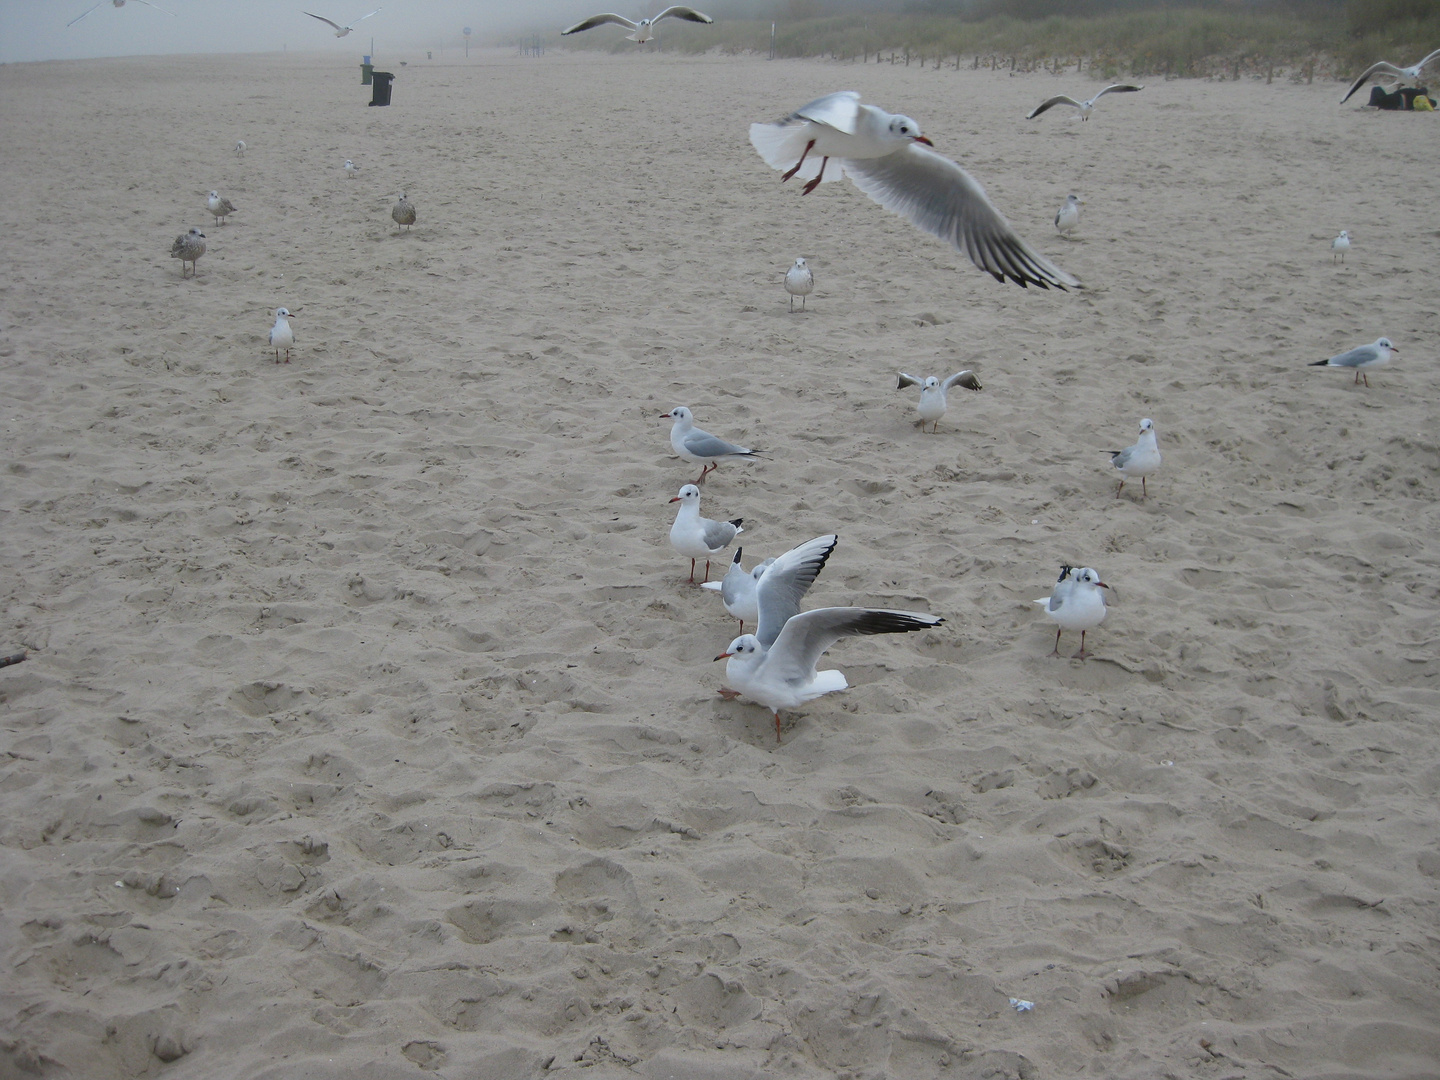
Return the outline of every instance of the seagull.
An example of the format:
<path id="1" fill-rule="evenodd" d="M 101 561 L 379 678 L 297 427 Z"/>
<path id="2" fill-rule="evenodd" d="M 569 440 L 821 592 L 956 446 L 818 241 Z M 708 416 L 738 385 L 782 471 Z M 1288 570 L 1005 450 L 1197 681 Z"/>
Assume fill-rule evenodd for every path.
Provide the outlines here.
<path id="1" fill-rule="evenodd" d="M 741 564 L 743 548 L 737 548 L 731 566 L 722 582 L 702 582 L 702 588 L 719 592 L 727 612 L 740 621 L 742 633 L 745 621 L 758 622 L 758 603 L 756 595 L 757 583 L 767 570 L 777 560 L 773 557 L 758 564 L 749 571 L 745 571 Z"/>
<path id="2" fill-rule="evenodd" d="M 287 308 L 281 307 L 275 310 L 276 320 L 274 325 L 269 332 L 269 344 L 275 350 L 276 364 L 280 363 L 279 350 L 283 348 L 286 354 L 284 362 L 288 364 L 290 360 L 290 351 L 295 341 L 294 333 L 287 320 L 293 317 Z"/>
<path id="3" fill-rule="evenodd" d="M 1061 632 L 1065 629 L 1082 631 L 1081 648 L 1072 658 L 1084 659 L 1089 655 L 1084 648 L 1086 631 L 1099 625 L 1104 619 L 1107 612 L 1104 596 L 1098 590 L 1111 588 L 1100 580 L 1098 572 L 1092 568 L 1076 569 L 1063 565 L 1061 576 L 1049 597 L 1038 599 L 1033 602 L 1043 607 L 1047 616 L 1057 623 L 1056 646 L 1050 655 L 1057 656 Z"/>
<path id="4" fill-rule="evenodd" d="M 860 103 L 858 92 L 842 91 L 819 98 L 776 123 L 752 123 L 749 140 L 769 166 L 782 171 L 782 182 L 798 174 L 807 179 L 801 193 L 809 194 L 823 181 L 837 181 L 847 174 L 862 192 L 886 209 L 910 220 L 916 227 L 952 244 L 997 280 L 1065 289 L 1080 286 L 1078 281 L 1027 246 L 987 197 L 981 185 L 958 165 L 934 151 L 914 120 Z M 822 160 L 815 165 L 811 152 Z"/>
<path id="5" fill-rule="evenodd" d="M 170 253 L 170 257 L 182 259 L 182 279 L 185 275 L 185 263 L 190 263 L 194 272 L 198 275 L 198 258 L 206 253 L 206 236 L 196 227 L 191 227 L 188 232 L 174 239 Z"/>
<path id="6" fill-rule="evenodd" d="M 407 200 L 406 194 L 402 192 L 398 195 L 398 200 L 392 208 L 391 217 L 397 224 L 397 234 L 400 230 L 399 226 L 403 226 L 408 230 L 417 220 L 415 208 Z"/>
<path id="7" fill-rule="evenodd" d="M 969 370 L 962 370 L 942 381 L 934 376 L 919 378 L 902 372 L 898 373 L 897 389 L 917 385 L 922 387 L 917 411 L 921 419 L 922 433 L 926 423 L 934 422 L 933 433 L 938 432 L 938 423 L 948 409 L 947 391 L 956 385 L 975 391 L 980 391 L 982 387 L 974 373 Z"/>
<path id="8" fill-rule="evenodd" d="M 1379 366 L 1388 362 L 1392 353 L 1400 350 L 1386 337 L 1380 337 L 1375 343 L 1360 346 L 1326 360 L 1314 362 L 1309 366 L 1327 366 L 1354 369 L 1356 385 L 1364 378 L 1365 386 L 1369 387 L 1367 369 Z"/>
<path id="9" fill-rule="evenodd" d="M 1080 220 L 1082 200 L 1076 194 L 1069 194 L 1065 203 L 1057 212 L 1054 223 L 1057 230 L 1063 238 L 1069 239 L 1071 234 L 1078 226 Z"/>
<path id="10" fill-rule="evenodd" d="M 784 280 L 785 288 L 791 297 L 789 310 L 794 311 L 793 305 L 794 297 L 799 296 L 802 300 L 802 312 L 805 308 L 805 299 L 814 289 L 814 277 L 804 258 L 797 258 L 794 265 L 786 272 Z"/>
<path id="11" fill-rule="evenodd" d="M 703 483 L 707 474 L 718 468 L 718 460 L 735 457 L 753 457 L 765 452 L 743 447 L 726 441 L 695 427 L 692 414 L 688 408 L 678 405 L 659 418 L 673 420 L 670 436 L 671 445 L 676 454 L 688 461 L 705 463 L 696 484 Z"/>
<path id="12" fill-rule="evenodd" d="M 700 491 L 696 485 L 686 484 L 670 502 L 682 503 L 670 532 L 671 544 L 680 555 L 690 557 L 692 562 L 689 582 L 693 585 L 693 573 L 696 559 L 706 558 L 705 580 L 708 580 L 710 558 L 722 551 L 742 530 L 742 518 L 725 521 L 715 521 L 701 517 L 699 513 Z"/>
<path id="13" fill-rule="evenodd" d="M 343 26 L 327 18 L 307 12 L 301 12 L 324 23 L 334 28 L 336 38 L 342 38 L 348 35 L 355 28 L 352 24 Z M 382 9 L 378 8 L 376 10 L 354 21 L 357 23 L 378 13 Z"/>
<path id="14" fill-rule="evenodd" d="M 100 1 L 68 23 L 67 27 L 72 26 L 99 8 L 104 6 L 105 0 Z M 174 13 L 161 8 L 147 0 L 136 0 L 137 2 L 153 8 L 166 14 L 176 17 Z M 118 9 L 124 6 L 127 0 L 109 0 L 113 7 Z"/>
<path id="15" fill-rule="evenodd" d="M 1423 68 L 1433 61 L 1440 57 L 1440 50 L 1436 50 L 1425 57 L 1413 66 L 1402 68 L 1385 61 L 1380 61 L 1367 68 L 1355 81 L 1341 100 L 1342 104 L 1373 77 L 1377 80 L 1395 80 L 1402 84 L 1409 83 L 1419 85 Z"/>
<path id="16" fill-rule="evenodd" d="M 653 39 L 653 24 L 668 17 L 709 25 L 714 21 L 710 16 L 685 6 L 675 5 L 668 7 L 652 18 L 642 19 L 637 23 L 619 15 L 607 13 L 592 16 L 562 31 L 563 36 L 587 30 L 605 24 L 617 24 L 632 31 L 626 38 L 642 45 Z"/>
<path id="17" fill-rule="evenodd" d="M 344 161 L 343 167 L 347 175 L 347 179 L 353 179 L 358 175 L 359 167 L 350 158 Z"/>
<path id="18" fill-rule="evenodd" d="M 245 140 L 238 140 L 235 145 L 234 153 L 239 157 L 243 157 L 245 151 L 247 147 Z"/>
<path id="19" fill-rule="evenodd" d="M 1136 443 L 1122 450 L 1101 451 L 1111 455 L 1113 467 L 1121 473 L 1122 478 L 1116 490 L 1117 499 L 1126 479 L 1138 476 L 1142 481 L 1142 499 L 1148 494 L 1145 489 L 1145 477 L 1155 472 L 1161 464 L 1161 456 L 1156 443 L 1153 421 L 1147 418 L 1141 420 L 1139 426 L 1140 435 Z"/>
<path id="20" fill-rule="evenodd" d="M 207 209 L 216 219 L 217 224 L 224 224 L 223 219 L 230 214 L 238 212 L 238 208 L 234 206 L 228 198 L 222 198 L 217 191 L 212 190 L 208 193 L 207 204 Z"/>
<path id="21" fill-rule="evenodd" d="M 1347 230 L 1343 230 L 1331 241 L 1332 257 L 1332 265 L 1337 254 L 1343 265 L 1345 253 L 1351 248 L 1351 241 L 1350 236 Z"/>
<path id="22" fill-rule="evenodd" d="M 1079 118 L 1083 121 L 1087 121 L 1100 98 L 1110 92 L 1134 92 L 1142 90 L 1143 86 L 1128 84 L 1113 84 L 1103 89 L 1091 98 L 1082 102 L 1066 95 L 1058 95 L 1050 98 L 1040 104 L 1026 118 L 1032 120 L 1055 105 L 1068 105 L 1079 109 Z"/>

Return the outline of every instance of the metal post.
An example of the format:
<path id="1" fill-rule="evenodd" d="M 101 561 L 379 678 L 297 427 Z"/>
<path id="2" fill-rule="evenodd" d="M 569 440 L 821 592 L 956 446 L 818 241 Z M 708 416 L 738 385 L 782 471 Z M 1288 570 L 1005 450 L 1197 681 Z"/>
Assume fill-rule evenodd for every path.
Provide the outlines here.
<path id="1" fill-rule="evenodd" d="M 770 45 L 770 60 L 775 59 L 775 47 L 776 25 L 773 21 L 772 23 Z"/>

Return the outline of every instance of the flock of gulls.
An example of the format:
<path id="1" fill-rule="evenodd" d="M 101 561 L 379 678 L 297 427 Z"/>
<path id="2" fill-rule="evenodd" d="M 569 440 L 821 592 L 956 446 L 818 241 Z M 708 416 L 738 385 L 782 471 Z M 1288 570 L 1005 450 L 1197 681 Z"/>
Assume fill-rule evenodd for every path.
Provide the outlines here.
<path id="1" fill-rule="evenodd" d="M 743 519 L 713 520 L 700 515 L 701 485 L 723 460 L 758 458 L 765 453 L 698 429 L 689 408 L 677 405 L 661 417 L 671 421 L 670 444 L 677 457 L 703 467 L 697 479 L 682 486 L 670 502 L 680 504 L 668 537 L 676 553 L 690 559 L 690 585 L 700 559 L 706 560 L 701 586 L 719 592 L 726 611 L 740 622 L 741 632 L 715 660 L 727 660 L 725 699 L 743 695 L 773 711 L 778 742 L 782 731 L 780 713 L 848 685 L 841 671 L 816 669 L 823 654 L 843 637 L 924 631 L 945 621 L 927 613 L 855 607 L 830 607 L 801 612 L 801 601 L 839 544 L 836 534 L 821 535 L 745 571 L 739 547 L 722 582 L 709 581 L 710 565 L 743 533 Z M 915 120 L 862 102 L 853 90 L 822 96 L 777 121 L 750 125 L 750 140 L 760 157 L 787 181 L 799 177 L 803 196 L 845 177 L 876 203 L 952 246 L 1000 282 L 1065 290 L 1080 288 L 1080 281 L 1025 243 L 969 173 L 936 150 Z M 1057 626 L 1054 657 L 1064 630 L 1081 632 L 1078 660 L 1087 659 L 1086 634 L 1106 619 L 1105 584 L 1094 568 L 1064 565 L 1049 596 L 1034 601 Z M 974 371 L 962 370 L 945 378 L 898 373 L 897 389 L 920 387 L 917 412 L 921 432 L 937 433 L 952 389 L 982 390 Z M 1140 479 L 1142 499 L 1149 497 L 1146 482 L 1162 465 L 1153 419 L 1144 418 L 1134 445 L 1106 452 L 1119 479 L 1114 497 L 1120 498 L 1127 480 Z M 711 17 L 688 7 L 672 6 L 639 23 L 610 13 L 595 15 L 562 31 L 567 35 L 614 23 L 630 30 L 629 39 L 641 44 L 654 40 L 654 24 L 667 18 L 711 24 Z M 1347 369 L 1368 387 L 1368 370 L 1387 362 L 1397 349 L 1387 337 L 1314 364 Z M 1026 118 L 1033 119 L 1059 105 L 1074 108 L 1080 121 L 1088 121 L 1099 100 L 1108 94 L 1139 92 L 1143 86 L 1113 83 L 1085 101 L 1058 94 L 1040 103 Z M 792 313 L 815 291 L 815 275 L 802 256 L 783 275 Z M 1421 69 L 1440 56 L 1439 50 L 1408 69 L 1382 62 L 1372 66 L 1352 85 L 1343 102 L 1370 79 L 1419 80 Z M 279 307 L 267 338 L 277 363 L 288 363 L 295 340 L 289 309 Z M 206 234 L 193 227 L 173 242 L 170 255 L 195 274 L 206 249 Z M 1071 193 L 1053 218 L 1060 237 L 1070 239 L 1080 224 L 1082 198 Z M 219 227 L 239 209 L 213 189 L 205 205 Z M 416 210 L 402 192 L 390 213 L 399 231 L 416 224 Z M 1353 241 L 1346 230 L 1331 242 L 1332 258 L 1343 260 Z M 305 11 L 343 36 L 355 29 Z M 360 168 L 348 158 L 342 168 L 353 179 Z M 241 139 L 234 152 L 242 157 L 247 145 Z"/>

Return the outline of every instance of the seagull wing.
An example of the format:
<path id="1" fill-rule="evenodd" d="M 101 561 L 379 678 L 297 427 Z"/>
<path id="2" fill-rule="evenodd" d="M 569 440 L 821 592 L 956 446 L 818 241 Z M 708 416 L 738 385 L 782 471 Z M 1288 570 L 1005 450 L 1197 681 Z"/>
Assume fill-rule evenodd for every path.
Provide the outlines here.
<path id="1" fill-rule="evenodd" d="M 1341 100 L 1342 104 L 1346 101 L 1368 81 L 1377 75 L 1387 75 L 1397 79 L 1404 78 L 1406 73 L 1400 68 L 1388 62 L 1380 61 L 1372 65 L 1363 72 L 1351 86 Z"/>
<path id="2" fill-rule="evenodd" d="M 756 590 L 758 614 L 756 637 L 766 647 L 773 645 L 787 623 L 798 614 L 801 600 L 813 583 L 838 543 L 838 535 L 828 534 L 811 540 L 779 556 L 758 580 Z"/>
<path id="3" fill-rule="evenodd" d="M 685 448 L 697 458 L 708 459 L 751 454 L 750 450 L 719 438 L 699 429 L 693 429 L 684 439 Z"/>
<path id="4" fill-rule="evenodd" d="M 815 678 L 817 661 L 824 652 L 842 637 L 910 632 L 931 628 L 944 622 L 943 618 L 922 613 L 846 607 L 832 607 L 813 610 L 790 618 L 762 661 L 766 677 L 788 682 L 808 683 Z"/>
<path id="5" fill-rule="evenodd" d="M 980 391 L 982 387 L 974 372 L 969 370 L 963 370 L 944 380 L 943 387 L 947 391 L 954 386 L 958 385 L 966 389 L 974 391 Z"/>
<path id="6" fill-rule="evenodd" d="M 925 380 L 899 371 L 898 378 L 897 389 L 902 389 L 908 386 L 923 386 Z"/>
<path id="7" fill-rule="evenodd" d="M 662 19 L 669 17 L 700 23 L 708 24 L 713 23 L 713 19 L 707 15 L 689 7 L 678 5 L 672 5 L 659 13 L 651 20 L 652 24 Z"/>
<path id="8" fill-rule="evenodd" d="M 1331 358 L 1327 362 L 1328 366 L 1345 367 L 1353 368 L 1373 361 L 1379 356 L 1379 351 L 1375 345 L 1367 344 L 1350 350 L 1344 353 Z"/>
<path id="9" fill-rule="evenodd" d="M 988 199 L 981 185 L 957 164 L 914 141 L 897 152 L 875 159 L 844 159 L 842 165 L 858 188 L 881 206 L 908 219 L 919 228 L 951 243 L 976 265 L 1003 282 L 1007 277 L 1023 287 L 1029 284 L 1064 289 L 1080 286 L 1079 281 L 1030 248 Z"/>
<path id="10" fill-rule="evenodd" d="M 616 24 L 633 31 L 638 29 L 638 24 L 622 16 L 611 13 L 606 13 L 592 16 L 562 31 L 562 36 L 584 31 L 605 24 Z"/>
<path id="11" fill-rule="evenodd" d="M 1112 92 L 1135 92 L 1143 89 L 1143 86 L 1130 84 L 1113 84 L 1103 89 L 1091 99 L 1092 103 L 1098 100 L 1105 95 Z"/>
<path id="12" fill-rule="evenodd" d="M 1048 99 L 1035 108 L 1026 118 L 1033 119 L 1056 105 L 1062 104 L 1080 108 L 1082 103 L 1066 95 L 1059 95 Z"/>
<path id="13" fill-rule="evenodd" d="M 337 31 L 348 28 L 342 27 L 338 24 L 327 18 L 307 12 L 301 11 L 305 14 L 329 25 Z"/>
<path id="14" fill-rule="evenodd" d="M 106 2 L 106 0 L 102 0 L 65 25 L 68 27 L 73 25 L 87 16 Z"/>
<path id="15" fill-rule="evenodd" d="M 374 14 L 378 14 L 381 9 L 382 8 L 378 8 L 354 21 L 357 23 L 374 15 Z"/>
<path id="16" fill-rule="evenodd" d="M 860 113 L 859 94 L 853 91 L 842 91 L 827 95 L 800 108 L 787 119 L 791 121 L 801 120 L 824 124 L 848 134 L 856 133 Z"/>
<path id="17" fill-rule="evenodd" d="M 703 543 L 712 551 L 718 551 L 730 543 L 738 533 L 743 531 L 740 524 L 741 518 L 730 521 L 716 521 L 708 519 L 701 519 L 703 527 Z"/>
<path id="18" fill-rule="evenodd" d="M 178 17 L 174 13 L 162 8 L 148 0 L 137 0 L 137 2 L 144 4 L 173 17 Z"/>

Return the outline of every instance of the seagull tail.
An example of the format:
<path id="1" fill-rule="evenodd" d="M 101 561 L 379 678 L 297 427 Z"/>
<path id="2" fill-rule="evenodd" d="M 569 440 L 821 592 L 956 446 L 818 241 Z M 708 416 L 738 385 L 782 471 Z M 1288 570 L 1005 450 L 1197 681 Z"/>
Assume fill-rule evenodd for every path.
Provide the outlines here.
<path id="1" fill-rule="evenodd" d="M 1326 359 L 1310 363 L 1306 366 L 1328 366 L 1330 362 L 1329 359 Z"/>

